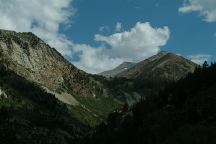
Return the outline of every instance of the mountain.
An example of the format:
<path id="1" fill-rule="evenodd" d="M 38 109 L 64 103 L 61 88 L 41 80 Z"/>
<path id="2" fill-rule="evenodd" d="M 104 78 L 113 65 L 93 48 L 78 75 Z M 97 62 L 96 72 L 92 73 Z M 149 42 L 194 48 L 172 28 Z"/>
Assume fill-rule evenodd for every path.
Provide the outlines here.
<path id="1" fill-rule="evenodd" d="M 129 79 L 140 79 L 145 80 L 143 79 L 160 80 L 169 80 L 173 81 L 174 80 L 178 80 L 184 77 L 189 73 L 193 72 L 198 65 L 188 60 L 181 56 L 176 55 L 172 53 L 166 52 L 159 52 L 158 54 L 138 63 L 134 66 L 131 68 L 115 76 L 118 77 L 123 77 Z"/>
<path id="2" fill-rule="evenodd" d="M 111 73 L 118 76 L 108 78 L 98 75 L 92 75 L 78 69 L 53 48 L 52 48 L 32 33 L 19 33 L 12 31 L 0 30 L 0 123 L 0 143 L 8 144 L 19 143 L 50 143 L 54 144 L 81 143 L 78 139 L 83 139 L 88 134 L 99 132 L 92 129 L 101 122 L 105 120 L 110 112 L 118 111 L 125 104 L 126 110 L 129 105 L 134 105 L 141 100 L 152 99 L 163 91 L 166 85 L 171 83 L 175 80 L 183 78 L 195 69 L 196 65 L 182 57 L 170 53 L 162 52 L 138 64 L 128 63 L 124 63 L 118 67 Z M 155 104 L 156 108 L 161 105 Z M 120 123 L 123 118 L 120 116 Z M 160 100 L 159 104 L 163 103 Z"/>
<path id="3" fill-rule="evenodd" d="M 56 94 L 56 97 L 67 104 L 76 105 L 77 101 L 75 100 L 74 96 L 95 97 L 100 95 L 98 89 L 102 88 L 99 82 L 95 80 L 92 76 L 78 69 L 68 61 L 64 59 L 64 57 L 53 48 L 52 48 L 32 33 L 18 33 L 11 31 L 0 30 L 0 52 L 1 58 L 4 62 L 8 68 L 14 71 L 19 75 L 29 80 L 37 83 L 44 87 L 46 90 Z"/>
<path id="4" fill-rule="evenodd" d="M 192 73 L 198 65 L 188 60 L 183 57 L 167 52 L 162 51 L 155 55 L 147 59 L 136 64 L 129 64 L 132 68 L 125 69 L 125 64 L 127 65 L 129 63 L 126 63 L 117 67 L 117 68 L 109 72 L 119 72 L 118 74 L 112 75 L 115 77 L 110 77 L 105 81 L 103 83 L 106 88 L 108 88 L 109 95 L 114 95 L 117 99 L 130 105 L 132 105 L 151 94 L 156 94 L 164 88 L 169 83 L 183 78 L 189 74 L 187 73 Z M 118 70 L 121 70 L 124 69 L 121 73 Z"/>
<path id="5" fill-rule="evenodd" d="M 100 75 L 110 78 L 108 77 L 114 77 L 120 73 L 121 73 L 131 68 L 135 65 L 135 63 L 129 62 L 124 62 L 112 70 L 107 71 L 97 74 Z"/>
<path id="6" fill-rule="evenodd" d="M 115 131 L 124 124 L 125 118 L 129 125 L 134 125 L 132 116 L 137 114 L 128 110 L 128 105 L 140 106 L 138 102 L 143 103 L 147 102 L 150 107 L 138 108 L 134 108 L 134 110 L 149 110 L 152 112 L 163 104 L 168 104 L 163 102 L 164 99 L 157 101 L 151 101 L 156 96 L 161 95 L 167 85 L 172 84 L 174 80 L 187 77 L 188 72 L 193 72 L 196 66 L 195 64 L 182 57 L 166 52 L 162 52 L 146 60 L 137 64 L 129 63 L 124 63 L 110 73 L 118 76 L 108 78 L 98 75 L 92 75 L 80 70 L 68 61 L 58 52 L 32 33 L 19 33 L 11 31 L 0 30 L 0 124 L 0 143 L 8 144 L 23 143 L 21 144 L 36 143 L 64 144 L 71 143 L 83 143 L 84 137 L 88 134 L 98 134 L 98 130 L 93 128 L 106 119 L 110 112 L 116 111 L 118 118 L 112 115 L 107 118 L 110 125 L 114 122 L 120 127 L 114 127 Z M 106 129 L 100 132 L 112 132 L 108 137 L 115 133 L 118 136 L 113 130 L 112 124 L 109 131 L 106 124 L 102 127 Z M 173 100 L 177 102 L 181 98 L 176 96 Z M 156 111 L 156 115 L 160 115 L 160 111 Z M 148 123 L 155 122 L 150 119 Z M 184 98 L 186 91 L 181 96 Z M 124 103 L 124 109 L 120 110 Z M 204 88 L 198 87 L 199 91 Z M 169 96 L 176 95 L 171 93 Z M 161 112 L 168 113 L 168 111 L 163 111 Z M 203 107 L 208 110 L 208 107 Z M 143 124 L 138 126 L 142 127 Z M 105 138 L 101 136 L 101 139 Z"/>
<path id="7" fill-rule="evenodd" d="M 95 144 L 135 144 L 133 143 L 140 144 L 216 144 L 216 137 L 215 139 L 216 132 L 216 63 L 209 66 L 205 63 L 202 68 L 200 67 L 196 68 L 195 72 L 176 82 L 174 82 L 166 86 L 166 88 L 156 95 L 150 94 L 132 107 L 125 106 L 123 109 L 117 112 L 110 114 L 106 121 L 96 128 L 95 133 L 91 135 L 87 138 L 88 141 L 82 143 Z"/>

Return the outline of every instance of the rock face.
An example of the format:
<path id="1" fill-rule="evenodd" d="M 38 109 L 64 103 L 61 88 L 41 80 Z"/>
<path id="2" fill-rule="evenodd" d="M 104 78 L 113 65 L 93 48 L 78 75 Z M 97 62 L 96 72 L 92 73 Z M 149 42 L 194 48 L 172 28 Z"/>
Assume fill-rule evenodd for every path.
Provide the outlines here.
<path id="1" fill-rule="evenodd" d="M 194 71 L 197 66 L 198 65 L 182 57 L 171 53 L 165 52 L 161 52 L 156 55 L 149 58 L 137 64 L 131 68 L 123 72 L 118 74 L 117 77 L 122 77 L 130 79 L 142 79 L 161 80 L 179 80 L 179 79 L 184 77 L 185 76 L 189 73 Z"/>
<path id="2" fill-rule="evenodd" d="M 32 33 L 17 33 L 12 31 L 0 30 L 0 58 L 3 63 L 10 69 L 14 71 L 18 74 L 29 80 L 37 83 L 44 87 L 48 88 L 51 92 L 52 91 L 60 93 L 58 94 L 65 93 L 69 94 L 73 96 L 89 96 L 98 95 L 96 92 L 96 86 L 98 89 L 99 85 L 98 82 L 93 79 L 90 75 L 78 69 L 70 63 L 64 59 L 62 55 L 48 45 Z"/>
<path id="3" fill-rule="evenodd" d="M 121 64 L 112 70 L 107 71 L 97 74 L 100 75 L 107 77 L 114 77 L 119 74 L 131 68 L 135 65 L 135 63 L 129 62 L 125 62 Z"/>

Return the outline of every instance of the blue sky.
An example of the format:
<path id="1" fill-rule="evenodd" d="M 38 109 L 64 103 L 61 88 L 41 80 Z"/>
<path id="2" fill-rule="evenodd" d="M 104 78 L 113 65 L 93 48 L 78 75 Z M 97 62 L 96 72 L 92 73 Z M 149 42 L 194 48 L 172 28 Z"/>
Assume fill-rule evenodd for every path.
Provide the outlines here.
<path id="1" fill-rule="evenodd" d="M 98 73 L 115 67 L 125 61 L 130 61 L 137 62 L 145 59 L 157 53 L 162 50 L 172 52 L 183 56 L 199 64 L 206 60 L 211 61 L 216 61 L 216 0 L 45 0 L 15 0 L 11 1 L 5 0 L 0 0 L 0 29 L 14 30 L 20 32 L 32 32 L 56 49 L 73 64 L 84 71 L 91 73 Z"/>
<path id="2" fill-rule="evenodd" d="M 181 54 L 186 57 L 190 55 L 201 54 L 207 54 L 211 55 L 216 56 L 216 36 L 214 35 L 216 32 L 216 23 L 209 23 L 203 20 L 203 17 L 199 16 L 196 12 L 188 14 L 182 14 L 177 11 L 182 5 L 183 2 L 180 0 L 75 0 L 73 6 L 77 8 L 77 12 L 76 16 L 72 18 L 73 23 L 70 29 L 63 31 L 67 36 L 73 40 L 78 43 L 86 43 L 92 45 L 97 45 L 97 42 L 94 41 L 94 36 L 97 32 L 105 35 L 109 35 L 114 33 L 115 26 L 117 22 L 121 22 L 123 26 L 124 30 L 128 30 L 135 25 L 135 23 L 139 21 L 144 22 L 150 22 L 154 26 L 159 27 L 164 26 L 168 26 L 171 31 L 171 36 L 167 44 L 168 45 L 163 46 L 161 50 L 173 52 L 177 54 Z M 101 32 L 98 29 L 103 26 L 109 27 L 109 31 Z M 212 60 L 215 60 L 212 56 Z"/>

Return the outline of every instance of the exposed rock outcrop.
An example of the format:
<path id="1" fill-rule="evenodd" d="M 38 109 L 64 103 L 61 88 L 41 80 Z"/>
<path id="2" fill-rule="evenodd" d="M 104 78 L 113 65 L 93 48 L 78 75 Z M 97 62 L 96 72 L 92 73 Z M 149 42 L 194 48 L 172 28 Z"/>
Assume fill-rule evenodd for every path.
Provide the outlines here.
<path id="1" fill-rule="evenodd" d="M 12 31 L 0 30 L 0 58 L 3 63 L 10 69 L 14 71 L 18 74 L 29 80 L 37 83 L 53 92 L 61 94 L 62 92 L 68 96 L 70 95 L 75 96 L 89 96 L 100 95 L 96 92 L 96 88 L 100 86 L 99 82 L 95 81 L 92 76 L 76 68 L 76 67 L 66 60 L 65 60 L 63 56 L 53 48 L 52 48 L 32 33 L 17 33 Z"/>

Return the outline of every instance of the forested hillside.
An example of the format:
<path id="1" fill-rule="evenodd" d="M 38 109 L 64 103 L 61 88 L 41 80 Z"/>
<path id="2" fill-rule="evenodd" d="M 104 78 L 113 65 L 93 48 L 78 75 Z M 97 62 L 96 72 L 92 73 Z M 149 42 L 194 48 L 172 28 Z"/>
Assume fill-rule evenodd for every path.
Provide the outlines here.
<path id="1" fill-rule="evenodd" d="M 216 64 L 209 65 L 205 62 L 202 68 L 198 67 L 193 74 L 189 74 L 187 77 L 169 85 L 157 95 L 150 95 L 135 105 L 131 109 L 126 106 L 121 111 L 110 114 L 106 122 L 102 123 L 96 130 L 94 134 L 87 138 L 88 144 L 90 140 L 92 144 L 143 144 L 216 144 L 216 70 Z"/>

